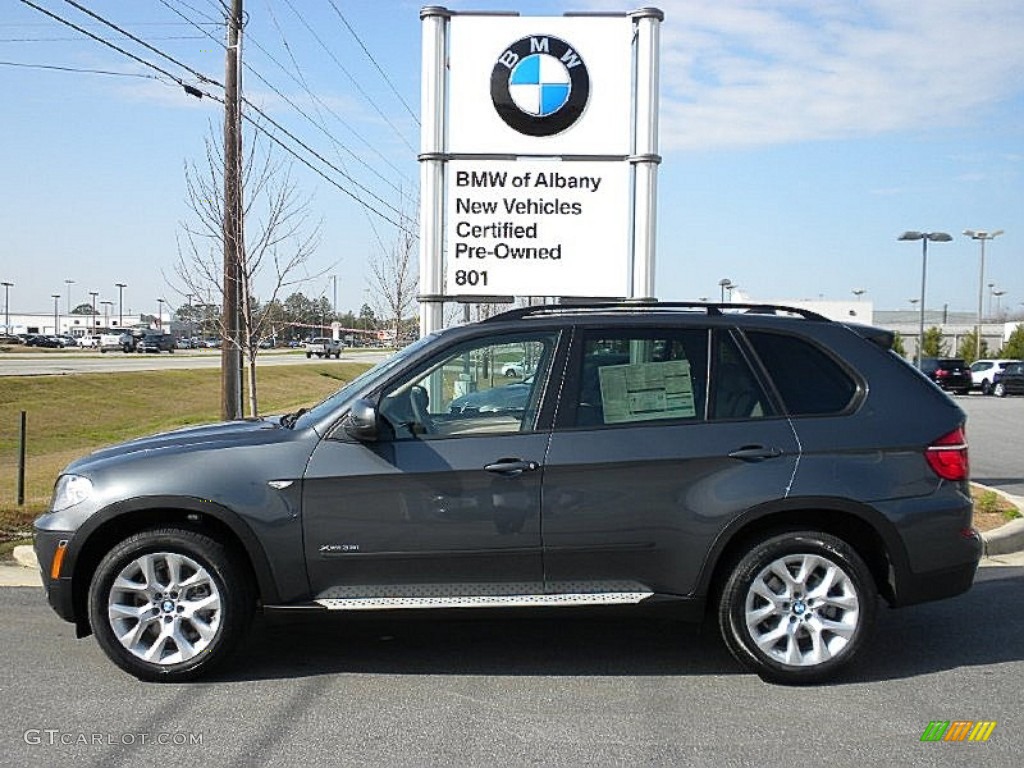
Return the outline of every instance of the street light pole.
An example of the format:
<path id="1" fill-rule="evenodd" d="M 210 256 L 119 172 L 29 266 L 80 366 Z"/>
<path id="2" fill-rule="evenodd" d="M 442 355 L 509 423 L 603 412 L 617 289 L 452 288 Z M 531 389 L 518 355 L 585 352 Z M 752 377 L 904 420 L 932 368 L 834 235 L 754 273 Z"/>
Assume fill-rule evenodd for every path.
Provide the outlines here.
<path id="1" fill-rule="evenodd" d="M 54 300 L 54 336 L 59 335 L 59 310 L 58 303 L 60 298 L 60 294 L 53 294 L 51 295 Z"/>
<path id="2" fill-rule="evenodd" d="M 998 323 L 1001 317 L 1001 298 L 1007 291 L 999 289 L 993 289 L 992 294 L 996 300 L 996 304 L 995 317 Z"/>
<path id="3" fill-rule="evenodd" d="M 14 286 L 13 282 L 3 281 L 2 284 L 4 288 L 5 298 L 4 308 L 5 318 L 5 333 L 10 335 L 9 306 L 9 288 Z"/>
<path id="4" fill-rule="evenodd" d="M 863 294 L 866 293 L 866 289 L 853 289 L 852 292 L 856 297 L 859 302 Z"/>
<path id="5" fill-rule="evenodd" d="M 104 307 L 104 328 L 109 330 L 109 322 L 110 309 L 113 305 L 113 301 L 105 300 L 100 302 Z"/>
<path id="6" fill-rule="evenodd" d="M 727 278 L 724 278 L 719 281 L 720 291 L 720 299 L 721 303 L 725 303 L 725 292 L 727 288 L 731 289 L 732 285 L 731 280 Z"/>
<path id="7" fill-rule="evenodd" d="M 980 260 L 977 316 L 976 333 L 976 360 L 982 356 L 981 346 L 982 341 L 981 336 L 984 284 L 985 246 L 985 242 L 1003 234 L 1004 230 L 997 230 L 993 232 L 969 230 L 962 231 L 964 235 L 972 239 L 980 241 Z"/>
<path id="8" fill-rule="evenodd" d="M 953 238 L 946 232 L 928 232 L 906 231 L 897 240 L 904 241 L 922 240 L 922 264 L 919 318 L 919 331 L 917 351 L 917 367 L 921 369 L 923 353 L 925 304 L 927 264 L 927 246 L 929 241 L 938 242 L 949 242 Z"/>
<path id="9" fill-rule="evenodd" d="M 92 298 L 92 309 L 91 326 L 90 335 L 95 328 L 96 322 L 97 313 L 96 308 L 97 298 L 99 293 L 94 291 L 90 291 L 89 294 Z"/>
<path id="10" fill-rule="evenodd" d="M 71 279 L 65 279 L 64 281 L 67 285 L 67 314 L 71 315 L 71 285 L 75 283 L 75 280 Z"/>
<path id="11" fill-rule="evenodd" d="M 119 300 L 118 304 L 119 308 L 119 328 L 124 328 L 123 317 L 123 291 L 127 286 L 127 284 L 121 283 L 115 283 L 115 285 L 119 291 Z"/>

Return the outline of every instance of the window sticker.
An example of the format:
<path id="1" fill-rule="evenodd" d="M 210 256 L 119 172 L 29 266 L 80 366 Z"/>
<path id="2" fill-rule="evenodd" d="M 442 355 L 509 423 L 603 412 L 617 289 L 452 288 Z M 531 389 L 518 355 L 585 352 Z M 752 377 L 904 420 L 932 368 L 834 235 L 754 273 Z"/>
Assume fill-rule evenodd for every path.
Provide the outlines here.
<path id="1" fill-rule="evenodd" d="M 603 406 L 605 424 L 676 418 L 692 418 L 696 415 L 690 367 L 688 360 L 673 360 L 669 361 L 603 366 L 598 370 Z"/>

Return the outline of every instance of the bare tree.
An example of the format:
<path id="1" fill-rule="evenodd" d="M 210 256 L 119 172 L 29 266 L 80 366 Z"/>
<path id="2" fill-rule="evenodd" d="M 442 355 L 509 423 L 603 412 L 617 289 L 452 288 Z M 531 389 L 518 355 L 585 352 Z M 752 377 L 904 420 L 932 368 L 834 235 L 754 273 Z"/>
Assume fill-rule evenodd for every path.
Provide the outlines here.
<path id="1" fill-rule="evenodd" d="M 398 344 L 404 319 L 411 309 L 416 299 L 418 284 L 417 266 L 418 262 L 417 239 L 415 235 L 415 225 L 406 217 L 402 217 L 402 227 L 397 229 L 394 240 L 388 244 L 378 241 L 382 257 L 370 260 L 371 272 L 369 279 L 371 292 L 377 305 L 375 309 L 393 324 L 395 343 Z"/>
<path id="2" fill-rule="evenodd" d="M 239 321 L 239 347 L 245 355 L 248 385 L 249 416 L 256 418 L 259 412 L 256 366 L 259 343 L 270 325 L 274 308 L 283 289 L 323 276 L 329 268 L 311 276 L 303 268 L 320 242 L 320 223 L 310 221 L 310 198 L 299 193 L 291 177 L 290 167 L 275 159 L 270 148 L 260 151 L 254 146 L 247 155 L 242 169 L 244 238 L 241 262 L 238 271 Z M 223 218 L 224 198 L 222 145 L 213 130 L 206 140 L 206 162 L 201 166 L 191 161 L 185 164 L 187 203 L 195 216 L 195 222 L 182 224 L 175 270 L 183 295 L 190 294 L 207 304 L 222 304 L 225 290 L 223 267 Z M 229 338 L 222 319 L 218 321 L 218 331 L 222 339 Z M 265 287 L 262 299 L 256 299 L 257 283 Z"/>

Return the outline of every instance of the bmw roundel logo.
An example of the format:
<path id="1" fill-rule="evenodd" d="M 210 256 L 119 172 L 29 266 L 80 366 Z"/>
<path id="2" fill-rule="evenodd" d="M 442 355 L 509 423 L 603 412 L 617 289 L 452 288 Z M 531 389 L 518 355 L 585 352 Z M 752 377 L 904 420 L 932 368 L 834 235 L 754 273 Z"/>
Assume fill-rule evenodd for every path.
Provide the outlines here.
<path id="1" fill-rule="evenodd" d="M 553 135 L 568 129 L 579 119 L 586 107 L 590 91 L 589 75 L 585 64 L 579 54 L 564 40 L 551 36 L 527 36 L 518 40 L 508 47 L 497 60 L 492 71 L 490 91 L 492 102 L 501 119 L 514 130 L 527 135 L 540 137 Z"/>

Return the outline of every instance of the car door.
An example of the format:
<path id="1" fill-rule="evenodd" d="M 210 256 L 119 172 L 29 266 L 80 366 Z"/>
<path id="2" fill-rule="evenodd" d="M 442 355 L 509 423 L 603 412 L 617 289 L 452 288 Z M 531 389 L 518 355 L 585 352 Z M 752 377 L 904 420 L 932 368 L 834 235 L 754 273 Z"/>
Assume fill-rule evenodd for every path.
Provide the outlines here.
<path id="1" fill-rule="evenodd" d="M 623 596 L 629 602 L 648 593 L 690 594 L 714 539 L 742 512 L 785 495 L 797 462 L 798 446 L 788 419 L 781 417 L 729 329 L 636 327 L 624 329 L 582 328 L 575 340 L 562 403 L 550 444 L 545 470 L 543 536 L 546 589 L 550 592 L 581 591 Z"/>
<path id="2" fill-rule="evenodd" d="M 303 487 L 305 548 L 312 591 L 318 599 L 355 600 L 338 606 L 410 607 L 476 605 L 507 602 L 514 595 L 543 593 L 540 530 L 541 475 L 549 432 L 544 395 L 558 347 L 558 332 L 487 336 L 457 345 L 393 379 L 373 395 L 378 405 L 380 436 L 376 442 L 358 442 L 340 435 L 322 441 L 311 455 Z M 525 357 L 537 363 L 529 383 L 509 380 L 500 364 Z M 502 389 L 509 386 L 521 387 L 512 398 Z M 477 405 L 467 408 L 463 403 L 472 395 Z"/>

